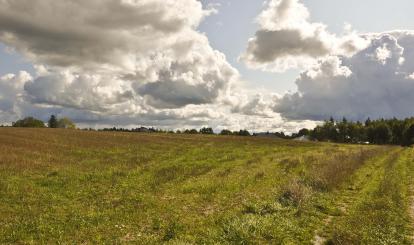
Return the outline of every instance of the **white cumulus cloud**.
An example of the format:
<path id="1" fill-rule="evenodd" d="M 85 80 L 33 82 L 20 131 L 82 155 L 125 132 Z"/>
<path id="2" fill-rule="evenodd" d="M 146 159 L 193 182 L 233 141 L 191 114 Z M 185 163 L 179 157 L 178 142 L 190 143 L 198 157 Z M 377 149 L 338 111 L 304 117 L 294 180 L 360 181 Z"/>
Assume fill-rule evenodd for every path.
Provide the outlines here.
<path id="1" fill-rule="evenodd" d="M 24 84 L 32 79 L 31 75 L 23 71 L 18 74 L 8 74 L 0 77 L 0 119 L 6 120 L 12 120 L 16 115 L 20 114 L 20 105 L 24 99 L 22 94 L 23 90 Z"/>
<path id="2" fill-rule="evenodd" d="M 92 0 L 85 1 L 77 0 L 60 1 L 50 0 L 0 0 L 0 41 L 24 56 L 38 69 L 32 77 L 25 73 L 18 75 L 7 75 L 2 81 L 0 95 L 0 120 L 8 122 L 29 115 L 46 119 L 52 114 L 70 117 L 82 125 L 109 126 L 113 125 L 134 126 L 140 125 L 170 128 L 211 126 L 217 128 L 227 127 L 236 130 L 247 127 L 253 130 L 270 130 L 271 125 L 281 127 L 284 123 L 283 119 L 261 100 L 248 102 L 239 99 L 233 90 L 238 90 L 239 72 L 228 63 L 224 54 L 212 48 L 207 37 L 196 29 L 205 17 L 216 13 L 217 5 L 204 6 L 197 0 Z M 12 84 L 18 80 L 18 86 Z"/>
<path id="3" fill-rule="evenodd" d="M 298 87 L 298 93 L 288 94 L 276 99 L 274 110 L 281 113 L 284 117 L 292 119 L 304 119 L 323 120 L 333 116 L 337 118 L 346 117 L 353 120 L 364 120 L 369 117 L 374 118 L 389 118 L 396 117 L 400 118 L 411 117 L 414 112 L 412 105 L 414 104 L 414 81 L 410 78 L 414 71 L 414 33 L 406 31 L 395 31 L 395 32 L 372 34 L 366 34 L 365 37 L 370 39 L 370 45 L 351 57 L 337 56 L 327 58 L 311 69 L 302 73 L 296 83 Z"/>
<path id="4" fill-rule="evenodd" d="M 257 20 L 259 28 L 254 37 L 249 40 L 247 50 L 242 54 L 241 59 L 248 67 L 267 71 L 282 72 L 292 68 L 298 68 L 305 69 L 315 64 L 318 59 L 334 54 L 351 55 L 362 48 L 367 44 L 366 40 L 352 31 L 348 26 L 345 34 L 340 37 L 327 31 L 327 27 L 323 23 L 311 22 L 309 12 L 305 5 L 298 0 L 270 0 L 267 4 L 265 10 L 258 16 Z"/>
<path id="5" fill-rule="evenodd" d="M 51 113 L 70 115 L 80 122 L 110 122 L 116 124 L 178 125 L 186 121 L 197 125 L 208 121 L 218 115 L 210 108 L 217 107 L 222 112 L 230 109 L 224 105 L 233 83 L 237 82 L 239 74 L 226 60 L 224 55 L 211 47 L 206 36 L 197 31 L 197 27 L 206 16 L 216 13 L 214 6 L 203 7 L 198 0 L 93 0 L 87 1 L 73 0 L 65 1 L 43 0 L 1 0 L 0 5 L 0 41 L 29 59 L 38 69 L 37 74 L 33 74 L 33 78 L 20 79 L 21 75 L 8 75 L 2 79 L 0 97 L 1 121 L 9 121 L 25 115 L 36 115 L 45 118 Z M 19 80 L 18 86 L 14 84 L 16 79 Z"/>

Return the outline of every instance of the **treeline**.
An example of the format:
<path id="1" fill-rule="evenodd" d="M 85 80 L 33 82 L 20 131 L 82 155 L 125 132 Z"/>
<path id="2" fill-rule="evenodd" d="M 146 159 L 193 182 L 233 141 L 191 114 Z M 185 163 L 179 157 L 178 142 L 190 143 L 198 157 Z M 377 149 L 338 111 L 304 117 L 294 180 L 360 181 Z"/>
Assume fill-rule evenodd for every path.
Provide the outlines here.
<path id="1" fill-rule="evenodd" d="M 306 135 L 312 139 L 320 141 L 328 141 L 342 143 L 390 144 L 407 146 L 414 144 L 414 118 L 410 118 L 402 120 L 395 119 L 384 120 L 386 119 L 373 120 L 367 119 L 364 123 L 360 122 L 353 122 L 349 121 L 345 118 L 341 121 L 336 121 L 332 118 L 329 120 L 324 122 L 324 124 L 306 132 L 306 130 L 301 131 Z"/>
<path id="2" fill-rule="evenodd" d="M 309 137 L 309 134 L 310 130 L 306 129 L 302 129 L 297 133 L 287 134 L 283 132 L 274 132 L 258 133 L 254 133 L 253 136 L 266 137 L 271 137 L 285 139 L 295 139 L 304 136 Z"/>
<path id="3" fill-rule="evenodd" d="M 293 139 L 301 137 L 305 137 L 306 140 L 325 141 L 341 143 L 368 144 L 390 144 L 407 146 L 414 145 L 414 118 L 399 120 L 395 118 L 386 120 L 385 119 L 373 120 L 367 119 L 364 123 L 360 122 L 356 122 L 348 121 L 345 117 L 341 121 L 337 121 L 332 118 L 326 121 L 321 125 L 311 130 L 307 129 L 301 129 L 298 133 L 290 134 L 285 134 L 284 132 L 266 133 L 258 133 L 252 134 L 247 130 L 232 131 L 224 129 L 217 135 L 250 136 L 272 137 L 286 139 Z M 23 127 L 42 128 L 46 127 L 53 128 L 64 128 L 75 129 L 76 125 L 68 118 L 62 118 L 58 119 L 56 116 L 52 115 L 47 123 L 32 117 L 28 117 L 13 123 L 12 127 Z M 200 130 L 193 129 L 175 130 L 177 131 L 142 127 L 132 129 L 111 127 L 97 130 L 101 131 L 132 132 L 147 133 L 193 134 L 211 135 L 215 134 L 212 128 L 208 127 L 201 128 Z M 85 130 L 95 131 L 95 129 L 90 128 Z"/>
<path id="4" fill-rule="evenodd" d="M 107 128 L 97 130 L 99 131 L 122 132 L 129 132 L 150 133 L 160 133 L 181 134 L 190 134 L 194 135 L 196 134 L 209 135 L 213 135 L 215 134 L 213 129 L 208 127 L 201 128 L 200 130 L 193 129 L 175 130 L 167 130 L 152 128 L 141 127 L 137 128 L 130 129 L 124 128 L 118 128 L 115 127 L 111 128 Z M 248 131 L 246 130 L 232 131 L 224 129 L 218 134 L 220 135 L 224 135 L 245 136 L 251 136 L 252 134 Z M 89 130 L 94 130 L 92 129 L 86 129 Z"/>
<path id="5" fill-rule="evenodd" d="M 25 118 L 12 123 L 12 127 L 36 128 L 47 128 L 45 127 L 54 128 L 59 128 L 74 129 L 76 128 L 76 124 L 70 119 L 65 117 L 63 118 L 58 119 L 55 115 L 52 115 L 48 121 L 47 124 L 41 120 L 31 117 L 27 117 Z"/>

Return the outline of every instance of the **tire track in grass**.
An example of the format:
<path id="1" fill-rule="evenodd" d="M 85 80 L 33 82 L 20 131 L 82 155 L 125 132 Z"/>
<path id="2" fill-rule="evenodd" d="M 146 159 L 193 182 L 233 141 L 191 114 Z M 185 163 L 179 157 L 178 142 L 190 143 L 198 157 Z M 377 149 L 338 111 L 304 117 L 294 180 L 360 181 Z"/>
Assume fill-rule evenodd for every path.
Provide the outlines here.
<path id="1" fill-rule="evenodd" d="M 407 157 L 408 157 L 407 161 L 408 161 L 410 183 L 409 184 L 409 196 L 410 194 L 409 201 L 410 201 L 409 206 L 408 213 L 410 218 L 411 232 L 409 236 L 409 238 L 414 245 L 414 163 L 414 150 L 411 149 L 406 151 L 410 151 L 410 155 L 409 153 Z"/>
<path id="2" fill-rule="evenodd" d="M 333 232 L 332 228 L 336 221 L 341 218 L 348 215 L 348 212 L 361 196 L 369 192 L 371 186 L 379 183 L 385 170 L 385 166 L 391 161 L 395 161 L 401 151 L 400 149 L 395 149 L 392 153 L 382 154 L 369 160 L 355 173 L 353 175 L 350 182 L 344 184 L 342 188 L 335 193 L 334 195 L 337 200 L 334 200 L 335 205 L 339 211 L 337 215 L 328 215 L 325 219 L 321 228 L 315 232 L 315 236 L 312 243 L 316 245 L 321 245 L 327 243 L 329 238 Z"/>
<path id="3" fill-rule="evenodd" d="M 334 220 L 332 232 L 330 236 L 329 244 L 411 244 L 410 240 L 407 236 L 409 232 L 409 220 L 407 211 L 409 206 L 409 181 L 408 168 L 411 162 L 406 160 L 407 152 L 402 148 L 395 154 L 390 155 L 386 161 L 382 161 L 381 171 L 376 180 L 363 187 L 366 191 L 360 193 L 357 199 L 349 209 L 349 214 L 338 218 Z"/>
<path id="4" fill-rule="evenodd" d="M 413 183 L 411 183 L 410 188 L 410 202 L 409 213 L 411 221 L 411 225 L 412 229 L 413 232 L 414 228 L 414 188 Z M 413 243 L 414 243 L 414 233 L 412 232 L 411 233 L 410 238 Z"/>

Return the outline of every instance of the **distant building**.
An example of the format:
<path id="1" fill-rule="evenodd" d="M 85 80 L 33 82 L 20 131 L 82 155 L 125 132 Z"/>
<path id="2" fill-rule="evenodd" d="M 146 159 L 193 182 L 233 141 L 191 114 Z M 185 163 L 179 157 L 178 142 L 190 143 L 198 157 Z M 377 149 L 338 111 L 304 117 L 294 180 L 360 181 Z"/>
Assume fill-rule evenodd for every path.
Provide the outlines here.
<path id="1" fill-rule="evenodd" d="M 311 141 L 310 137 L 305 135 L 303 136 L 301 136 L 294 139 L 296 141 L 307 142 Z"/>

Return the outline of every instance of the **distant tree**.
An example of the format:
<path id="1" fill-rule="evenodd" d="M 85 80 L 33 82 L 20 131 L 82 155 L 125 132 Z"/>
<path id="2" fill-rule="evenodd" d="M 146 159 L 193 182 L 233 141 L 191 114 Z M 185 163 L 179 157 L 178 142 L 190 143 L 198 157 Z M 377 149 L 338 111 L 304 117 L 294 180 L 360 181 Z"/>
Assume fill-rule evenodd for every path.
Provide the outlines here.
<path id="1" fill-rule="evenodd" d="M 337 136 L 337 140 L 338 142 L 347 143 L 351 142 L 351 138 L 349 133 L 349 129 L 351 125 L 350 122 L 349 124 L 347 120 L 344 116 L 343 120 L 335 125 L 336 126 Z"/>
<path id="2" fill-rule="evenodd" d="M 240 130 L 237 134 L 240 136 L 251 136 L 250 132 L 246 130 Z"/>
<path id="3" fill-rule="evenodd" d="M 380 144 L 387 144 L 391 143 L 392 137 L 392 132 L 390 128 L 387 124 L 382 121 L 380 122 L 375 124 L 371 124 L 371 125 L 368 129 L 368 138 L 371 143 Z"/>
<path id="4" fill-rule="evenodd" d="M 310 130 L 306 128 L 301 129 L 298 133 L 297 136 L 297 137 L 306 136 L 310 134 Z"/>
<path id="5" fill-rule="evenodd" d="M 212 128 L 202 128 L 201 130 L 200 128 L 200 133 L 203 134 L 214 134 L 214 132 Z"/>
<path id="6" fill-rule="evenodd" d="M 286 138 L 286 136 L 284 132 L 276 132 L 275 135 L 281 138 Z M 270 132 L 266 133 L 269 134 L 269 133 Z"/>
<path id="7" fill-rule="evenodd" d="M 409 146 L 414 145 L 414 124 L 413 124 L 408 127 L 407 128 L 404 133 L 404 140 L 403 145 L 405 146 Z"/>
<path id="8" fill-rule="evenodd" d="M 184 132 L 184 134 L 198 134 L 198 131 L 195 129 L 190 129 L 192 130 L 186 129 Z"/>
<path id="9" fill-rule="evenodd" d="M 48 127 L 51 128 L 58 128 L 58 121 L 55 115 L 51 115 L 51 116 L 48 122 Z"/>
<path id="10" fill-rule="evenodd" d="M 368 127 L 371 125 L 371 120 L 368 116 L 368 118 L 365 122 L 365 126 Z"/>
<path id="11" fill-rule="evenodd" d="M 58 120 L 57 125 L 58 128 L 73 129 L 77 128 L 76 127 L 75 123 L 71 120 L 68 118 L 62 118 Z"/>
<path id="12" fill-rule="evenodd" d="M 220 135 L 233 135 L 233 132 L 229 130 L 225 129 L 223 129 L 220 133 Z"/>
<path id="13" fill-rule="evenodd" d="M 365 123 L 348 121 L 344 118 L 341 122 L 334 121 L 332 117 L 322 125 L 318 126 L 312 130 L 309 130 L 309 137 L 319 141 L 329 141 L 343 143 L 358 143 L 369 142 L 375 144 L 414 145 L 414 117 L 401 120 L 396 118 L 388 119 L 382 119 L 372 120 L 368 118 Z M 299 133 L 291 135 L 299 135 Z"/>
<path id="14" fill-rule="evenodd" d="M 44 122 L 40 120 L 36 119 L 32 117 L 28 117 L 17 121 L 12 124 L 13 127 L 19 127 L 36 128 L 44 128 L 45 126 Z"/>
<path id="15" fill-rule="evenodd" d="M 392 138 L 391 143 L 396 144 L 401 144 L 405 141 L 404 136 L 404 134 L 407 128 L 408 123 L 405 121 L 398 120 L 397 118 L 393 118 L 393 119 L 388 121 L 388 125 L 390 126 L 392 133 Z"/>
<path id="16" fill-rule="evenodd" d="M 310 134 L 311 138 L 315 139 L 319 141 L 338 141 L 338 129 L 336 124 L 334 120 L 333 122 L 331 117 L 331 120 L 327 121 L 321 126 L 317 126 Z"/>
<path id="17" fill-rule="evenodd" d="M 347 126 L 347 143 L 358 143 L 365 142 L 367 141 L 366 136 L 365 130 L 363 124 L 360 122 L 354 123 L 350 122 Z"/>

